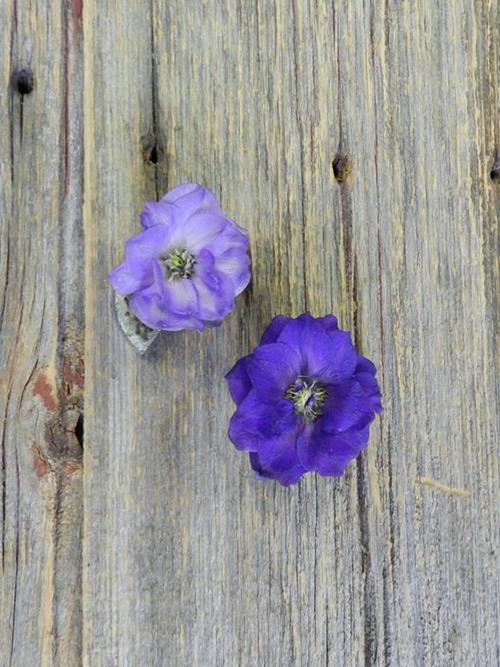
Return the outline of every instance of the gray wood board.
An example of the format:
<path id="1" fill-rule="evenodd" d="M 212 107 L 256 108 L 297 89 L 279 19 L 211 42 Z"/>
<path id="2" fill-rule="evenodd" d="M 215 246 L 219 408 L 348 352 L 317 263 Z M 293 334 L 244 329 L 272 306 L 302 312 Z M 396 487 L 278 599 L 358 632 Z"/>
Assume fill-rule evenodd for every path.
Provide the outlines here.
<path id="1" fill-rule="evenodd" d="M 80 19 L 73 5 L 10 0 L 0 3 L 0 112 L 0 216 L 1 232 L 0 259 L 0 329 L 1 511 L 0 665 L 28 665 L 42 664 L 77 665 L 81 660 L 82 596 L 82 535 L 83 501 L 81 433 L 84 377 L 83 248 L 82 206 L 83 56 Z M 22 68 L 33 69 L 34 91 L 21 96 L 12 75 Z"/>

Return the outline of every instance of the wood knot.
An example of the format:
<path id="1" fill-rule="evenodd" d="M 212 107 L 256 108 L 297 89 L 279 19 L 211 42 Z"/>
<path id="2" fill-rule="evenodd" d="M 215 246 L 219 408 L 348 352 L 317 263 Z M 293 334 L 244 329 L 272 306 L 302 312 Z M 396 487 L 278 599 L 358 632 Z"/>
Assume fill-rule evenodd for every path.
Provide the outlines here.
<path id="1" fill-rule="evenodd" d="M 31 93 L 34 87 L 34 78 L 32 70 L 29 68 L 23 68 L 13 73 L 12 81 L 16 89 L 21 95 L 25 95 Z"/>
<path id="2" fill-rule="evenodd" d="M 332 167 L 335 178 L 340 185 L 345 182 L 352 172 L 352 161 L 348 154 L 342 153 L 337 153 L 332 163 Z"/>
<path id="3" fill-rule="evenodd" d="M 143 159 L 145 163 L 156 165 L 160 160 L 162 156 L 162 150 L 160 145 L 155 135 L 151 133 L 148 133 L 141 138 L 142 144 L 142 149 Z"/>

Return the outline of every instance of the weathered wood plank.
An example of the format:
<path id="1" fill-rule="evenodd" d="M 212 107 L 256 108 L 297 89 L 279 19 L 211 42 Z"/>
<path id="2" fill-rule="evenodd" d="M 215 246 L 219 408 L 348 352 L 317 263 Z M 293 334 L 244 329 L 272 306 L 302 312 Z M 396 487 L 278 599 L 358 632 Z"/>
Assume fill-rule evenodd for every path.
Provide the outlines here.
<path id="1" fill-rule="evenodd" d="M 495 665 L 498 660 L 498 590 L 490 583 L 496 564 L 498 477 L 494 407 L 493 342 L 497 188 L 488 177 L 498 132 L 494 117 L 498 12 L 489 2 L 469 3 L 187 3 L 154 1 L 151 9 L 86 5 L 86 146 L 86 245 L 87 399 L 85 467 L 84 653 L 86 664 L 358 665 L 362 664 Z M 248 352 L 270 317 L 279 312 L 296 314 L 307 308 L 316 314 L 332 311 L 353 331 L 360 347 L 380 365 L 387 411 L 374 430 L 370 450 L 340 481 L 309 478 L 289 490 L 253 483 L 245 459 L 231 450 L 225 434 L 231 406 L 221 375 L 240 354 Z M 219 195 L 226 210 L 251 231 L 254 266 L 254 285 L 232 318 L 215 332 L 169 336 L 145 360 L 135 357 L 114 322 L 106 273 L 120 259 L 122 242 L 135 230 L 143 201 L 184 180 L 201 181 Z M 154 132 L 164 150 L 157 168 L 142 162 L 141 135 Z M 338 150 L 350 154 L 354 176 L 339 187 L 330 166 Z M 471 491 L 471 498 L 454 496 L 416 482 L 423 476 Z"/>
<path id="2" fill-rule="evenodd" d="M 83 360 L 82 219 L 81 102 L 82 98 L 80 17 L 72 3 L 19 1 L 0 4 L 0 109 L 0 219 L 3 234 L 0 252 L 1 316 L 0 346 L 1 471 L 1 557 L 2 577 L 0 615 L 0 664 L 5 665 L 78 665 L 81 661 L 81 541 L 82 505 L 81 445 L 75 433 L 83 404 Z M 30 94 L 20 95 L 12 81 L 12 74 L 21 67 L 32 67 L 35 87 Z"/>
<path id="3" fill-rule="evenodd" d="M 136 229 L 139 213 L 146 198 L 155 198 L 154 168 L 144 163 L 141 137 L 151 131 L 153 124 L 152 87 L 151 13 L 143 3 L 101 3 L 84 5 L 85 64 L 85 145 L 85 303 L 86 325 L 93 335 L 86 335 L 85 358 L 91 358 L 92 370 L 86 370 L 86 440 L 84 456 L 84 484 L 85 508 L 83 554 L 83 660 L 86 665 L 163 664 L 164 638 L 157 637 L 158 621 L 149 611 L 152 603 L 162 604 L 167 616 L 168 598 L 152 586 L 167 555 L 154 554 L 155 540 L 161 537 L 164 545 L 171 539 L 163 503 L 152 498 L 144 482 L 168 496 L 168 464 L 162 457 L 161 443 L 170 437 L 152 419 L 144 400 L 155 382 L 157 396 L 164 394 L 165 375 L 162 371 L 161 351 L 151 349 L 146 359 L 139 359 L 120 331 L 114 310 L 114 301 L 106 276 L 123 250 L 123 242 Z M 148 507 L 137 503 L 137 495 L 149 498 Z M 108 412 L 112 421 L 104 423 L 102 410 Z"/>

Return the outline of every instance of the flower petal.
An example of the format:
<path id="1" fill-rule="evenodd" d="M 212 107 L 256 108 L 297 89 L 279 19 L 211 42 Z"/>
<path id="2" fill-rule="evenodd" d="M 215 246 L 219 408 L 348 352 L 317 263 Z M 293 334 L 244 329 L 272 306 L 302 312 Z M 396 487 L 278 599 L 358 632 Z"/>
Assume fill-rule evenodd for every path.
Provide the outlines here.
<path id="1" fill-rule="evenodd" d="M 168 226 L 173 224 L 174 220 L 174 210 L 172 205 L 164 201 L 158 202 L 147 202 L 140 216 L 140 219 L 143 229 L 147 229 L 156 225 L 161 224 Z"/>
<path id="2" fill-rule="evenodd" d="M 159 202 L 147 202 L 141 215 L 141 223 L 144 229 L 157 224 L 173 225 L 176 221 L 181 224 L 191 216 L 200 212 L 220 214 L 220 208 L 217 201 L 211 192 L 199 185 L 191 183 L 186 183 L 178 186 L 169 191 Z"/>
<path id="3" fill-rule="evenodd" d="M 177 315 L 188 316 L 194 316 L 198 317 L 199 304 L 198 294 L 192 280 L 185 278 L 180 278 L 166 281 L 164 288 L 165 302 L 169 310 Z"/>
<path id="4" fill-rule="evenodd" d="M 366 399 L 370 404 L 372 409 L 377 413 L 381 413 L 383 410 L 381 399 L 381 393 L 376 377 L 369 372 L 357 372 L 353 377 L 363 388 Z"/>
<path id="5" fill-rule="evenodd" d="M 267 480 L 271 479 L 277 481 L 283 485 L 288 486 L 299 481 L 306 471 L 299 461 L 292 449 L 288 459 L 284 458 L 277 460 L 271 467 L 267 468 L 261 463 L 259 454 L 255 452 L 251 452 L 249 456 L 251 465 L 256 474 L 257 479 Z"/>
<path id="6" fill-rule="evenodd" d="M 318 323 L 326 332 L 330 333 L 330 332 L 338 330 L 338 325 L 337 318 L 332 315 L 328 315 L 315 319 Z"/>
<path id="7" fill-rule="evenodd" d="M 231 370 L 227 373 L 225 377 L 227 381 L 232 399 L 238 405 L 248 394 L 252 387 L 246 368 L 245 362 L 246 356 L 237 362 Z"/>
<path id="8" fill-rule="evenodd" d="M 227 220 L 221 216 L 202 212 L 193 215 L 181 223 L 176 221 L 172 228 L 171 235 L 171 243 L 172 247 L 177 247 L 184 248 L 195 254 L 219 237 L 227 224 Z"/>
<path id="9" fill-rule="evenodd" d="M 374 364 L 367 358 L 363 356 L 358 354 L 357 364 L 356 366 L 355 373 L 361 372 L 365 372 L 374 375 L 376 374 L 376 368 Z"/>
<path id="10" fill-rule="evenodd" d="M 130 307 L 138 318 L 146 325 L 153 329 L 175 332 L 185 330 L 203 330 L 204 326 L 201 321 L 193 317 L 184 317 L 178 316 L 165 310 L 163 303 L 158 299 L 158 295 L 148 295 L 141 292 L 137 292 L 130 297 Z"/>
<path id="11" fill-rule="evenodd" d="M 127 241 L 125 245 L 126 257 L 132 262 L 139 260 L 157 258 L 167 251 L 170 241 L 170 233 L 169 228 L 165 225 L 155 225 L 136 235 Z"/>
<path id="12" fill-rule="evenodd" d="M 280 342 L 271 344 L 259 346 L 247 359 L 246 365 L 248 374 L 253 386 L 259 393 L 264 402 L 275 401 L 284 397 L 286 390 L 295 379 L 300 372 L 300 357 L 294 349 Z"/>
<path id="13" fill-rule="evenodd" d="M 161 329 L 160 323 L 163 321 L 166 315 L 163 306 L 160 295 L 156 292 L 147 289 L 135 293 L 130 297 L 129 302 L 130 307 L 139 320 L 152 329 Z"/>
<path id="14" fill-rule="evenodd" d="M 358 382 L 352 379 L 337 385 L 329 385 L 327 390 L 329 395 L 328 401 L 324 407 L 323 414 L 321 418 L 321 427 L 326 431 L 330 433 L 337 433 L 345 431 L 355 426 L 364 426 L 371 422 L 374 418 L 374 412 L 371 401 L 368 397 L 363 386 Z"/>
<path id="15" fill-rule="evenodd" d="M 113 289 L 124 296 L 127 296 L 137 291 L 148 287 L 154 279 L 152 265 L 151 261 L 147 259 L 138 259 L 134 261 L 127 258 L 123 263 L 111 271 L 109 275 L 109 279 Z"/>
<path id="16" fill-rule="evenodd" d="M 237 449 L 244 451 L 257 451 L 258 445 L 258 441 L 270 433 L 272 421 L 272 408 L 261 401 L 257 392 L 252 389 L 238 407 L 231 419 L 229 429 L 229 437 Z"/>
<path id="17" fill-rule="evenodd" d="M 265 470 L 262 466 L 260 462 L 259 457 L 257 452 L 249 452 L 249 457 L 250 463 L 255 473 L 255 478 L 259 480 L 265 481 L 274 480 L 273 473 Z"/>
<path id="18" fill-rule="evenodd" d="M 164 274 L 159 262 L 155 261 L 151 263 L 154 275 L 154 280 L 150 286 L 131 295 L 129 299 L 129 303 L 131 308 L 136 315 L 143 323 L 152 328 L 161 330 L 176 331 L 186 329 L 193 329 L 202 330 L 204 327 L 202 322 L 197 318 L 188 314 L 175 313 L 168 306 L 165 290 Z"/>
<path id="19" fill-rule="evenodd" d="M 259 458 L 264 467 L 272 469 L 275 462 L 278 467 L 287 467 L 287 460 L 292 465 L 297 462 L 295 448 L 297 434 L 301 426 L 292 406 L 290 402 L 286 400 L 282 400 L 272 406 L 271 422 L 269 425 L 269 436 L 260 440 L 258 446 Z"/>
<path id="20" fill-rule="evenodd" d="M 198 294 L 199 300 L 199 315 L 202 320 L 211 321 L 217 321 L 221 320 L 229 314 L 234 308 L 234 289 L 233 284 L 230 278 L 216 269 L 214 265 L 214 258 L 207 250 L 203 250 L 198 256 L 197 262 L 192 280 Z"/>
<path id="21" fill-rule="evenodd" d="M 298 352 L 302 358 L 302 374 L 318 378 L 325 384 L 341 382 L 351 376 L 355 368 L 357 360 L 357 354 L 348 333 L 338 330 L 327 334 L 315 321 L 310 315 L 306 314 L 286 325 L 277 340 L 285 343 Z"/>
<path id="22" fill-rule="evenodd" d="M 186 183 L 177 186 L 171 190 L 163 197 L 162 201 L 167 202 L 174 205 L 178 216 L 180 209 L 185 213 L 185 219 L 196 213 L 207 213 L 220 214 L 220 207 L 215 197 L 211 191 L 198 184 L 190 183 Z"/>
<path id="23" fill-rule="evenodd" d="M 233 248 L 216 257 L 215 262 L 215 266 L 219 272 L 222 272 L 230 278 L 233 284 L 235 296 L 239 295 L 246 287 L 250 280 L 251 275 L 250 268 L 250 259 L 245 249 Z"/>
<path id="24" fill-rule="evenodd" d="M 335 435 L 324 432 L 318 426 L 308 432 L 304 431 L 299 437 L 297 443 L 298 458 L 306 470 L 314 471 L 326 476 L 341 476 L 348 464 L 367 446 L 370 428 L 354 429 Z"/>
<path id="25" fill-rule="evenodd" d="M 276 342 L 283 329 L 293 319 L 280 315 L 275 317 L 267 328 L 264 332 L 260 341 L 261 346 L 262 345 Z"/>
<path id="26" fill-rule="evenodd" d="M 230 250 L 238 248 L 245 251 L 248 249 L 249 243 L 247 232 L 233 221 L 231 220 L 226 220 L 226 225 L 221 234 L 206 245 L 206 248 L 216 257 Z"/>

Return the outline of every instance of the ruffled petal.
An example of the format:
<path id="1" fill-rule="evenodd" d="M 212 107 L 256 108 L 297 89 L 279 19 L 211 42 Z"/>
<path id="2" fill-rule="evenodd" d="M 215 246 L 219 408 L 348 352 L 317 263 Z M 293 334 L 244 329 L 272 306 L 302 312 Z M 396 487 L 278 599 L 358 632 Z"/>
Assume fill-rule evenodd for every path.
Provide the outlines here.
<path id="1" fill-rule="evenodd" d="M 198 294 L 192 280 L 185 278 L 179 278 L 166 281 L 164 287 L 165 302 L 168 309 L 177 315 L 186 316 L 194 316 L 198 317 L 199 311 L 199 303 Z"/>
<path id="2" fill-rule="evenodd" d="M 129 300 L 129 306 L 139 320 L 147 326 L 153 329 L 161 329 L 160 323 L 164 320 L 166 314 L 159 294 L 148 290 L 143 290 L 132 295 Z"/>
<path id="3" fill-rule="evenodd" d="M 271 344 L 259 346 L 247 359 L 246 365 L 248 374 L 253 386 L 259 393 L 263 401 L 275 401 L 284 397 L 285 392 L 300 372 L 300 357 L 293 349 L 280 342 Z"/>
<path id="4" fill-rule="evenodd" d="M 354 373 L 359 373 L 364 372 L 369 373 L 372 375 L 376 375 L 376 368 L 374 364 L 367 358 L 361 355 L 358 355 L 356 368 Z"/>
<path id="5" fill-rule="evenodd" d="M 298 458 L 306 470 L 314 471 L 326 476 L 341 476 L 348 464 L 368 445 L 369 428 L 355 429 L 334 435 L 322 431 L 318 425 L 313 428 L 305 431 L 299 436 L 297 443 Z"/>
<path id="6" fill-rule="evenodd" d="M 129 298 L 129 303 L 132 310 L 139 319 L 150 328 L 171 331 L 177 331 L 185 329 L 191 329 L 202 330 L 204 327 L 202 322 L 196 317 L 189 314 L 175 313 L 169 307 L 165 289 L 166 288 L 163 271 L 161 265 L 156 261 L 152 261 L 154 280 L 150 286 L 133 294 Z"/>
<path id="7" fill-rule="evenodd" d="M 172 205 L 164 201 L 158 202 L 147 202 L 140 216 L 140 219 L 143 229 L 147 229 L 156 225 L 160 224 L 168 226 L 172 225 L 174 222 L 174 209 Z"/>
<path id="8" fill-rule="evenodd" d="M 199 254 L 192 281 L 198 294 L 199 302 L 199 315 L 202 320 L 211 321 L 217 321 L 221 320 L 229 314 L 234 308 L 234 289 L 233 284 L 230 278 L 216 269 L 213 256 L 208 251 L 204 250 Z"/>
<path id="9" fill-rule="evenodd" d="M 159 202 L 147 202 L 140 218 L 144 229 L 159 224 L 172 225 L 176 223 L 183 224 L 188 218 L 197 213 L 205 213 L 220 214 L 220 208 L 216 199 L 210 191 L 197 184 L 187 183 L 178 186 L 169 191 Z"/>
<path id="10" fill-rule="evenodd" d="M 184 248 L 196 255 L 198 253 L 209 244 L 218 238 L 227 224 L 227 220 L 221 216 L 208 213 L 196 213 L 190 217 L 181 224 L 177 222 L 172 228 L 171 235 L 171 243 L 172 247 Z"/>
<path id="11" fill-rule="evenodd" d="M 337 318 L 332 315 L 328 315 L 323 317 L 317 318 L 316 320 L 321 327 L 328 333 L 338 330 L 338 325 Z"/>
<path id="12" fill-rule="evenodd" d="M 351 376 L 357 363 L 357 354 L 348 333 L 339 330 L 326 333 L 322 328 L 310 315 L 306 314 L 286 325 L 279 336 L 278 341 L 283 342 L 298 352 L 302 359 L 302 374 L 317 378 L 325 384 L 341 382 Z"/>
<path id="13" fill-rule="evenodd" d="M 136 235 L 126 242 L 125 247 L 126 257 L 131 261 L 149 259 L 160 257 L 168 250 L 170 242 L 170 233 L 169 228 L 165 225 L 155 225 Z"/>
<path id="14" fill-rule="evenodd" d="M 284 327 L 293 320 L 291 318 L 280 315 L 274 318 L 263 334 L 260 343 L 262 345 L 276 342 Z"/>
<path id="15" fill-rule="evenodd" d="M 383 410 L 381 399 L 381 393 L 376 377 L 369 372 L 356 372 L 353 377 L 363 388 L 366 399 L 374 412 L 381 413 Z"/>
<path id="16" fill-rule="evenodd" d="M 272 406 L 271 422 L 269 426 L 269 437 L 260 440 L 258 448 L 259 456 L 261 463 L 267 468 L 272 468 L 275 463 L 281 461 L 278 465 L 282 467 L 287 467 L 287 460 L 292 465 L 297 461 L 296 457 L 295 448 L 296 439 L 300 424 L 291 404 L 287 400 L 283 400 Z"/>
<path id="17" fill-rule="evenodd" d="M 251 382 L 246 369 L 246 356 L 238 361 L 230 371 L 225 376 L 227 381 L 232 399 L 237 405 L 241 403 L 243 399 L 247 396 L 252 387 Z"/>
<path id="18" fill-rule="evenodd" d="M 355 426 L 364 426 L 371 422 L 374 418 L 374 412 L 371 401 L 368 397 L 363 386 L 358 382 L 354 380 L 349 380 L 343 383 L 328 386 L 327 390 L 329 395 L 328 401 L 324 407 L 321 419 L 321 427 L 326 431 L 332 433 L 337 433 L 345 431 Z"/>
<path id="19" fill-rule="evenodd" d="M 198 295 L 199 307 L 198 313 L 200 318 L 208 324 L 210 322 L 219 322 L 232 312 L 234 307 L 233 290 L 232 281 L 220 273 L 215 279 L 212 275 L 212 280 L 208 281 L 204 278 L 195 277 L 193 281 Z"/>
<path id="20" fill-rule="evenodd" d="M 265 470 L 262 466 L 260 462 L 259 457 L 257 452 L 249 452 L 249 458 L 251 466 L 255 473 L 255 478 L 262 481 L 269 481 L 275 479 L 272 472 Z"/>
<path id="21" fill-rule="evenodd" d="M 251 275 L 250 266 L 250 259 L 245 249 L 233 248 L 215 258 L 215 266 L 218 271 L 228 276 L 232 280 L 235 296 L 239 295 L 246 287 L 250 280 Z"/>
<path id="22" fill-rule="evenodd" d="M 144 294 L 143 292 L 137 292 L 131 296 L 129 301 L 131 309 L 141 322 L 153 329 L 173 332 L 185 330 L 203 330 L 204 326 L 198 319 L 191 317 L 181 317 L 165 310 L 157 295 Z"/>
<path id="23" fill-rule="evenodd" d="M 249 455 L 251 465 L 256 474 L 257 479 L 267 480 L 271 479 L 279 482 L 284 486 L 288 486 L 292 484 L 297 483 L 306 471 L 299 461 L 295 452 L 295 448 L 290 442 L 283 445 L 283 452 L 267 468 L 262 462 L 259 453 L 253 452 Z M 280 448 L 277 445 L 276 449 Z"/>
<path id="24" fill-rule="evenodd" d="M 220 214 L 220 207 L 215 197 L 211 191 L 197 184 L 191 183 L 186 183 L 178 186 L 169 191 L 163 198 L 161 202 L 167 202 L 174 205 L 176 209 L 179 220 L 179 212 L 183 211 L 185 215 L 185 219 L 197 213 L 205 213 Z"/>
<path id="25" fill-rule="evenodd" d="M 272 429 L 272 407 L 266 404 L 261 401 L 257 392 L 252 389 L 240 404 L 230 420 L 229 433 L 229 437 L 237 449 L 244 451 L 257 451 L 259 440 L 269 435 Z"/>
<path id="26" fill-rule="evenodd" d="M 205 247 L 216 257 L 221 255 L 230 250 L 238 248 L 247 251 L 249 244 L 247 232 L 233 221 L 231 220 L 226 220 L 226 225 L 220 235 L 210 241 Z"/>
<path id="27" fill-rule="evenodd" d="M 109 279 L 113 289 L 123 296 L 129 295 L 150 285 L 154 279 L 153 275 L 152 262 L 148 259 L 138 259 L 134 260 L 126 259 L 123 263 L 111 271 L 109 275 Z"/>

